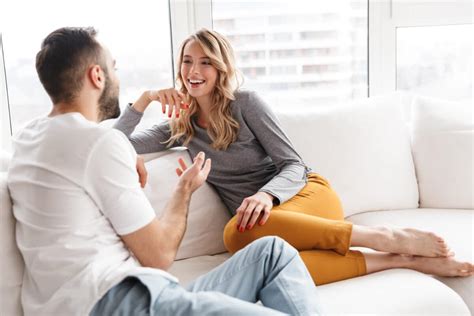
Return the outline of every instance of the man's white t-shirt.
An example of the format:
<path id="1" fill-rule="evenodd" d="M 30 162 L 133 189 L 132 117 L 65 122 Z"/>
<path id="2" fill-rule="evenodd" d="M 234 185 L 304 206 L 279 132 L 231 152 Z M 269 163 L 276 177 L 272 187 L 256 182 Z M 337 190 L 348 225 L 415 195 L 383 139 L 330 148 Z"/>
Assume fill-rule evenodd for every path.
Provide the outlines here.
<path id="1" fill-rule="evenodd" d="M 133 232 L 145 226 L 155 218 L 155 213 L 139 185 L 136 167 L 136 153 L 126 137 L 120 132 L 86 120 L 80 113 L 69 113 L 54 117 L 45 117 L 32 121 L 14 137 L 14 152 L 8 176 L 8 185 L 12 199 L 14 215 L 17 221 L 16 230 L 17 242 L 26 265 L 22 289 L 22 303 L 25 315 L 84 315 L 89 313 L 97 301 L 112 287 L 129 275 L 156 274 L 175 280 L 173 276 L 161 270 L 142 267 L 127 249 L 119 236 Z"/>

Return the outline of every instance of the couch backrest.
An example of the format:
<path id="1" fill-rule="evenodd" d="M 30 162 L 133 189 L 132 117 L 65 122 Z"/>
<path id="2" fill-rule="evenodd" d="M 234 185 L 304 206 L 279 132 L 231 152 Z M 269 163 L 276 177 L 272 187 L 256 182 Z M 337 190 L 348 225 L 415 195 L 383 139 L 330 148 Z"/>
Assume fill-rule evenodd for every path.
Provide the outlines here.
<path id="1" fill-rule="evenodd" d="M 8 168 L 10 160 L 11 160 L 11 154 L 1 149 L 0 150 L 0 172 L 6 172 Z"/>
<path id="2" fill-rule="evenodd" d="M 21 286 L 23 277 L 24 265 L 23 259 L 16 245 L 15 230 L 15 220 L 11 208 L 11 201 L 7 187 L 7 176 L 6 172 L 0 172 L 0 258 L 1 262 L 0 269 L 0 315 L 11 316 L 22 315 L 22 311 L 20 302 Z"/>
<path id="3" fill-rule="evenodd" d="M 223 228 L 230 218 L 229 213 L 216 192 L 209 184 L 205 183 L 193 194 L 190 205 L 187 224 L 187 229 L 180 246 L 176 259 L 181 259 L 205 255 L 221 253 L 226 251 L 223 242 Z M 145 157 L 148 174 L 148 182 L 144 190 L 159 218 L 162 213 L 178 182 L 178 177 L 175 170 L 179 165 L 178 158 L 183 158 L 189 167 L 192 163 L 192 161 L 188 151 L 183 148 L 178 148 L 161 153 L 148 155 Z"/>
<path id="4" fill-rule="evenodd" d="M 472 100 L 468 102 L 451 102 L 423 97 L 417 97 L 413 103 L 412 138 L 412 147 L 419 186 L 421 207 L 442 208 L 474 209 L 474 187 L 473 183 L 474 171 L 474 113 Z"/>
<path id="5" fill-rule="evenodd" d="M 411 152 L 409 132 L 402 112 L 403 108 L 400 103 L 400 99 L 391 95 L 384 97 L 376 97 L 337 107 L 277 113 L 284 129 L 308 166 L 318 173 L 327 178 L 340 197 L 347 216 L 360 212 L 376 210 L 418 208 L 418 192 L 414 166 Z"/>

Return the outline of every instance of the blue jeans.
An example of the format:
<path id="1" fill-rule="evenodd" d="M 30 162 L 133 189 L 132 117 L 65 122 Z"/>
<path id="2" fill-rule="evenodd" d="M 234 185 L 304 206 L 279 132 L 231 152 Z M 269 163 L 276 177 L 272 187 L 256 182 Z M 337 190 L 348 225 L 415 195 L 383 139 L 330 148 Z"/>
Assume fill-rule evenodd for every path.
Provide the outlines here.
<path id="1" fill-rule="evenodd" d="M 265 237 L 253 242 L 238 252 L 224 263 L 206 274 L 198 278 L 185 289 L 181 286 L 160 276 L 152 276 L 155 280 L 145 277 L 128 278 L 107 292 L 104 296 L 95 306 L 91 315 L 250 315 L 279 315 L 283 313 L 293 315 L 320 315 L 320 306 L 315 286 L 304 264 L 295 249 L 278 237 Z M 264 306 L 253 304 L 260 300 Z M 153 292 L 160 293 L 155 296 Z"/>

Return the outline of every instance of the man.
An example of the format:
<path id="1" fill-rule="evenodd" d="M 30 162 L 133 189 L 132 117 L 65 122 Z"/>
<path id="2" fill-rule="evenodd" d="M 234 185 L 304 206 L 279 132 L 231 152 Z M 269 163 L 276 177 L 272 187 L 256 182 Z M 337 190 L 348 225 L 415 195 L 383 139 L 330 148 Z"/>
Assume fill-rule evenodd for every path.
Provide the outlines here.
<path id="1" fill-rule="evenodd" d="M 22 291 L 22 304 L 26 315 L 146 315 L 150 314 L 167 315 L 241 314 L 246 315 L 272 314 L 282 312 L 292 314 L 318 314 L 315 286 L 295 249 L 278 238 L 266 238 L 255 242 L 206 275 L 202 276 L 185 289 L 178 284 L 176 278 L 166 272 L 173 262 L 186 227 L 186 220 L 191 194 L 205 182 L 212 163 L 200 152 L 189 169 L 181 159 L 177 170 L 180 180 L 162 216 L 158 219 L 141 189 L 135 165 L 138 157 L 122 132 L 96 124 L 105 119 L 118 117 L 120 111 L 118 105 L 119 84 L 110 52 L 95 39 L 96 31 L 91 28 L 61 28 L 46 37 L 36 58 L 36 66 L 39 77 L 53 104 L 51 114 L 31 122 L 14 137 L 14 154 L 8 177 L 8 183 L 13 203 L 14 214 L 17 220 L 17 242 L 26 266 Z M 264 306 L 254 304 L 259 299 Z"/>

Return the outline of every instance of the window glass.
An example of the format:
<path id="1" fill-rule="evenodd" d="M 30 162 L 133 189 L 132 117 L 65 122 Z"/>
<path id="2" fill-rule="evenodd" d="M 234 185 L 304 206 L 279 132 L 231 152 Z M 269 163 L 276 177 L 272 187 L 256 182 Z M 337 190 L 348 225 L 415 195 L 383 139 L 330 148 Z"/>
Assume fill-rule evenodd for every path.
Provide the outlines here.
<path id="1" fill-rule="evenodd" d="M 122 107 L 129 102 L 133 102 L 143 90 L 170 87 L 173 82 L 172 74 L 170 30 L 168 1 L 144 0 L 133 2 L 84 0 L 75 2 L 54 0 L 34 1 L 17 0 L 2 3 L 2 18 L 0 22 L 0 29 L 3 35 L 7 80 L 14 133 L 26 122 L 50 111 L 51 102 L 38 79 L 35 68 L 35 57 L 44 38 L 55 29 L 66 26 L 92 26 L 99 31 L 98 39 L 109 48 L 117 62 L 118 74 L 121 84 L 120 102 Z M 156 106 L 147 111 L 143 125 L 149 125 L 158 119 L 161 107 Z"/>
<path id="2" fill-rule="evenodd" d="M 238 67 L 244 75 L 244 88 L 254 90 L 265 95 L 266 100 L 270 101 L 273 107 L 330 105 L 361 97 L 367 97 L 368 73 L 367 61 L 368 31 L 367 1 L 343 0 L 339 1 L 303 0 L 284 1 L 280 0 L 258 1 L 241 1 L 212 0 L 213 29 L 228 37 L 234 47 Z"/>
<path id="3" fill-rule="evenodd" d="M 397 90 L 405 90 L 425 95 L 455 100 L 472 99 L 472 66 L 474 26 L 470 25 L 459 25 L 416 27 L 403 27 L 397 28 Z"/>

